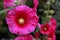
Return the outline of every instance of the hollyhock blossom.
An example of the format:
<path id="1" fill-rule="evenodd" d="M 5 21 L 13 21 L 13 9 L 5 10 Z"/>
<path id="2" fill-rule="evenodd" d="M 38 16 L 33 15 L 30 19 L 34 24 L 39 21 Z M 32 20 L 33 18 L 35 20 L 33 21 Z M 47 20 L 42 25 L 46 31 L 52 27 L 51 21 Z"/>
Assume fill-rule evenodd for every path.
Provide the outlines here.
<path id="1" fill-rule="evenodd" d="M 16 2 L 17 3 L 21 4 L 19 3 L 25 4 L 27 0 L 4 0 L 3 4 L 4 2 L 4 8 L 16 6 Z"/>
<path id="2" fill-rule="evenodd" d="M 48 35 L 48 40 L 56 40 L 55 31 L 52 29 L 51 29 L 49 34 Z"/>
<path id="3" fill-rule="evenodd" d="M 49 33 L 51 29 L 51 24 L 50 26 L 47 22 L 46 24 L 41 24 L 40 31 L 42 34 L 47 34 L 45 35 L 49 34 Z"/>
<path id="4" fill-rule="evenodd" d="M 49 23 L 54 30 L 56 29 L 56 24 L 57 26 L 56 21 L 54 18 L 50 18 L 50 22 Z"/>
<path id="5" fill-rule="evenodd" d="M 56 20 L 54 18 L 50 18 L 50 22 L 42 25 L 41 24 L 40 31 L 42 34 L 47 34 L 51 31 L 49 30 L 54 30 L 55 32 L 56 26 Z M 47 27 L 48 30 L 46 30 Z M 45 29 L 45 30 L 44 31 L 44 29 Z"/>
<path id="6" fill-rule="evenodd" d="M 28 35 L 24 35 L 18 36 L 13 40 L 33 40 L 33 36 L 29 34 Z"/>
<path id="7" fill-rule="evenodd" d="M 39 16 L 37 16 L 35 11 L 32 11 L 34 10 L 25 5 L 21 5 L 19 6 L 18 6 L 12 10 L 11 10 L 7 13 L 6 20 L 7 23 L 9 28 L 10 32 L 18 35 L 22 34 L 26 34 L 30 33 L 34 31 L 38 23 L 39 18 L 37 17 Z"/>

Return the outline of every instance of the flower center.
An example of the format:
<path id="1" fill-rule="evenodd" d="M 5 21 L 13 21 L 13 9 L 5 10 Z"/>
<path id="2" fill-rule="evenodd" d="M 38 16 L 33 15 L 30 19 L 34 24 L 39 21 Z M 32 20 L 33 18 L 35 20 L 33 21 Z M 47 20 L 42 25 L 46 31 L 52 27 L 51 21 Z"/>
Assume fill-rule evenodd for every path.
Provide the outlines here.
<path id="1" fill-rule="evenodd" d="M 49 40 L 52 40 L 52 38 L 49 38 Z"/>
<path id="2" fill-rule="evenodd" d="M 45 28 L 44 26 L 44 30 L 47 30 L 46 26 Z"/>
<path id="3" fill-rule="evenodd" d="M 20 24 L 24 24 L 24 19 L 22 18 L 20 18 L 19 21 Z"/>

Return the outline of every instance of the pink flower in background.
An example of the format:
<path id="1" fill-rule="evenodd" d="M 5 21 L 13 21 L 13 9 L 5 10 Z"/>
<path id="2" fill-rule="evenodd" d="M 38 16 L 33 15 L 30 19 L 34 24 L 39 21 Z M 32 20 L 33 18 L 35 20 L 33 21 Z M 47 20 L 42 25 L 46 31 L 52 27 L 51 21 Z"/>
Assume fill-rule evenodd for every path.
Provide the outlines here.
<path id="1" fill-rule="evenodd" d="M 16 6 L 16 2 L 18 1 L 20 3 L 25 4 L 27 0 L 4 0 L 3 4 L 4 2 L 4 8 L 13 7 L 11 6 Z"/>
<path id="2" fill-rule="evenodd" d="M 49 33 L 51 29 L 51 24 L 50 26 L 47 22 L 46 24 L 41 24 L 40 31 L 42 34 L 49 34 Z"/>
<path id="3" fill-rule="evenodd" d="M 4 8 L 8 7 L 15 6 L 14 1 L 15 0 L 4 0 Z"/>
<path id="4" fill-rule="evenodd" d="M 55 31 L 52 29 L 51 29 L 49 34 L 48 35 L 48 40 L 56 40 Z"/>
<path id="5" fill-rule="evenodd" d="M 52 27 L 55 31 L 56 29 L 56 25 L 57 27 L 56 20 L 54 18 L 50 18 L 50 22 L 49 23 Z"/>
<path id="6" fill-rule="evenodd" d="M 56 40 L 55 32 L 56 28 L 56 20 L 54 18 L 50 18 L 50 20 L 49 24 L 51 25 L 51 29 L 49 35 L 48 36 L 48 40 Z"/>
<path id="7" fill-rule="evenodd" d="M 10 32 L 18 35 L 22 34 L 26 34 L 30 33 L 34 31 L 38 23 L 38 19 L 39 19 L 37 16 L 35 11 L 32 11 L 34 10 L 25 5 L 21 5 L 19 6 L 18 6 L 12 10 L 9 11 L 6 18 L 6 21 L 8 25 Z"/>
<path id="8" fill-rule="evenodd" d="M 33 40 L 33 36 L 29 34 L 28 35 L 24 35 L 18 36 L 13 40 Z"/>

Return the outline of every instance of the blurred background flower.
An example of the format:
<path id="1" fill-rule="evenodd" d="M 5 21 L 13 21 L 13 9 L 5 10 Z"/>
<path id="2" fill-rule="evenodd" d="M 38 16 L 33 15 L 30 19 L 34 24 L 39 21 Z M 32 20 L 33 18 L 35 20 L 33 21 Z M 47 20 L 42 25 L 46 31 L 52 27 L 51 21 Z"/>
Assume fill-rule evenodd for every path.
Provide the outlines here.
<path id="1" fill-rule="evenodd" d="M 33 36 L 29 34 L 25 35 L 18 36 L 13 40 L 32 40 L 33 38 Z"/>
<path id="2" fill-rule="evenodd" d="M 4 8 L 6 8 L 16 6 L 22 4 L 24 4 L 28 1 L 26 0 L 4 0 L 3 4 L 4 2 Z"/>

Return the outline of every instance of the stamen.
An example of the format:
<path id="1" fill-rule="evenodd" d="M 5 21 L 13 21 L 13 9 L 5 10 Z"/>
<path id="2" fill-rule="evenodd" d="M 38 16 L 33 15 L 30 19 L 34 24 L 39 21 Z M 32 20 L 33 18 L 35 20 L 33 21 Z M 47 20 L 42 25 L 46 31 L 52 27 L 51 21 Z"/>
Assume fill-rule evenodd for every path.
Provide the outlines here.
<path id="1" fill-rule="evenodd" d="M 49 40 L 52 40 L 52 38 L 49 38 Z"/>
<path id="2" fill-rule="evenodd" d="M 24 19 L 22 18 L 20 18 L 19 21 L 20 24 L 24 24 Z"/>
<path id="3" fill-rule="evenodd" d="M 44 30 L 47 30 L 46 26 L 45 28 L 44 26 Z"/>

